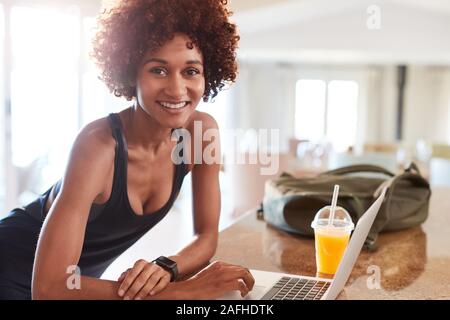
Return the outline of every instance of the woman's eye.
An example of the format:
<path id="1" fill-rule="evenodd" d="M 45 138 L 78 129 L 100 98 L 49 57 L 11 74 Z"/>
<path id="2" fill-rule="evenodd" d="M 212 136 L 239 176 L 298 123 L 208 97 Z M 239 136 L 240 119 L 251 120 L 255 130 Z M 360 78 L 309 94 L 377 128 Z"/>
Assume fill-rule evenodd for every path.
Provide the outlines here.
<path id="1" fill-rule="evenodd" d="M 152 73 L 159 75 L 165 75 L 166 73 L 166 71 L 164 69 L 160 68 L 153 68 L 149 71 Z"/>
<path id="2" fill-rule="evenodd" d="M 194 68 L 190 69 L 189 68 L 186 72 L 187 74 L 191 76 L 195 75 L 200 74 L 200 71 Z"/>

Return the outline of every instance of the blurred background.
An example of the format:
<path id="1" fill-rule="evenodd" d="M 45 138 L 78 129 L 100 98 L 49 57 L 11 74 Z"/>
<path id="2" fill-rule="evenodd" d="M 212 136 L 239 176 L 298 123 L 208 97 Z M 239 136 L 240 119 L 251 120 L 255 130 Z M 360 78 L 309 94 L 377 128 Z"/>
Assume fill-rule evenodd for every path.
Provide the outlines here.
<path id="1" fill-rule="evenodd" d="M 225 164 L 221 173 L 223 208 L 221 224 L 225 226 L 247 209 L 257 206 L 262 198 L 265 181 L 285 170 L 299 176 L 312 176 L 325 170 L 355 163 L 377 164 L 397 172 L 409 161 L 416 161 L 432 185 L 450 185 L 450 0 L 389 0 L 381 1 L 349 0 L 231 0 L 230 5 L 241 36 L 238 58 L 240 67 L 237 83 L 217 97 L 213 103 L 202 103 L 198 108 L 213 115 L 221 128 Z M 96 14 L 115 1 L 77 0 L 0 0 L 0 91 L 0 217 L 16 206 L 24 205 L 46 190 L 62 176 L 73 140 L 82 127 L 93 120 L 129 106 L 130 102 L 114 97 L 97 78 L 97 72 L 88 55 Z M 269 177 L 261 175 L 260 164 L 238 164 L 226 161 L 239 153 L 250 155 L 258 144 L 254 134 L 247 135 L 239 148 L 232 147 L 234 138 L 225 130 L 238 128 L 244 130 L 277 129 L 279 133 L 278 150 L 271 155 L 279 159 L 278 171 Z M 190 209 L 190 182 L 185 184 L 175 207 Z"/>

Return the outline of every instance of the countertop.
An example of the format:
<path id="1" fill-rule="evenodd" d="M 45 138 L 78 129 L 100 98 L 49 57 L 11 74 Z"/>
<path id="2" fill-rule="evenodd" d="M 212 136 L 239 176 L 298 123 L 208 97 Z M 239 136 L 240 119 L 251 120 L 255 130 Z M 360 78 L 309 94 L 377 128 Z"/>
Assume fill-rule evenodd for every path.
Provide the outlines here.
<path id="1" fill-rule="evenodd" d="M 432 192 L 428 220 L 421 226 L 400 231 L 381 233 L 377 241 L 378 249 L 374 252 L 362 251 L 353 269 L 348 282 L 338 298 L 343 299 L 450 299 L 450 188 L 434 188 Z M 220 233 L 218 248 L 213 260 L 220 260 L 245 266 L 251 269 L 289 273 L 310 276 L 316 276 L 314 239 L 284 232 L 267 225 L 265 221 L 257 218 L 255 211 L 250 211 L 234 224 Z"/>

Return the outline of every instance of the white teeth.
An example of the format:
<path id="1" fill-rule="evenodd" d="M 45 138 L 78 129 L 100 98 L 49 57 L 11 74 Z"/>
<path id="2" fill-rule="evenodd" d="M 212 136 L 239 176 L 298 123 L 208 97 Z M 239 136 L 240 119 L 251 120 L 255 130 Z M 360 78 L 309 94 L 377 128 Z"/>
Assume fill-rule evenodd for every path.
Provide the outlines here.
<path id="1" fill-rule="evenodd" d="M 176 104 L 165 102 L 160 102 L 158 103 L 164 107 L 172 109 L 177 109 L 185 107 L 188 103 L 188 102 L 184 101 L 186 102 L 181 102 Z"/>

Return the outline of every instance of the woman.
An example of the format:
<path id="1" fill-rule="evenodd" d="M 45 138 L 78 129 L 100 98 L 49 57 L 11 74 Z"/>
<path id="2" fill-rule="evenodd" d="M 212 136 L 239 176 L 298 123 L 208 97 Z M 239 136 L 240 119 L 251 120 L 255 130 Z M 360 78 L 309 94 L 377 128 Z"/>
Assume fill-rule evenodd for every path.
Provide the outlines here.
<path id="1" fill-rule="evenodd" d="M 220 202 L 218 175 L 220 164 L 203 161 L 174 163 L 174 152 L 177 142 L 172 139 L 173 129 L 182 128 L 195 140 L 207 129 L 218 129 L 213 117 L 195 110 L 201 98 L 206 101 L 216 95 L 226 82 L 234 82 L 236 75 L 235 50 L 239 39 L 235 26 L 228 21 L 230 13 L 226 8 L 226 0 L 125 0 L 100 16 L 92 55 L 100 69 L 103 80 L 114 94 L 134 101 L 133 106 L 88 124 L 78 135 L 73 145 L 64 177 L 34 202 L 24 207 L 13 210 L 9 216 L 0 222 L 0 297 L 8 299 L 63 299 L 67 298 L 86 299 L 213 298 L 231 290 L 240 290 L 243 296 L 252 288 L 254 280 L 247 269 L 221 262 L 211 264 L 193 277 L 188 277 L 206 265 L 214 253 L 217 245 Z M 196 240 L 173 257 L 163 257 L 153 262 L 139 260 L 115 282 L 98 279 L 110 263 L 162 219 L 171 207 L 181 186 L 184 176 L 192 173 Z M 202 154 L 206 147 L 204 142 L 201 150 L 183 148 L 185 159 L 197 159 L 195 152 Z M 194 132 L 195 121 L 201 121 L 203 132 Z M 79 281 L 72 282 L 74 274 L 79 274 Z M 183 281 L 174 281 L 182 278 L 189 278 Z"/>

